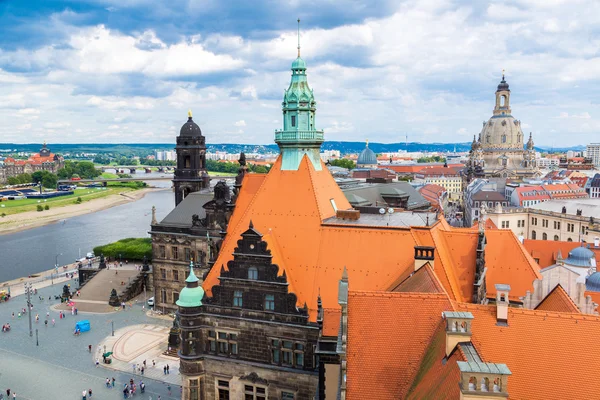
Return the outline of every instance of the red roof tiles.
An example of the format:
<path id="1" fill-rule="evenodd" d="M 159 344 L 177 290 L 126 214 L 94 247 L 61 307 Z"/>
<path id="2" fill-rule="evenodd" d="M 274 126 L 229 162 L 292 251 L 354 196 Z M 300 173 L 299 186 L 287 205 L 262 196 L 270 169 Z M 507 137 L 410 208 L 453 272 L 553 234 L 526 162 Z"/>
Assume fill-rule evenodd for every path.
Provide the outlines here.
<path id="1" fill-rule="evenodd" d="M 563 288 L 559 283 L 550 293 L 549 293 L 535 309 L 542 311 L 564 312 L 573 313 L 580 313 L 580 310 Z"/>

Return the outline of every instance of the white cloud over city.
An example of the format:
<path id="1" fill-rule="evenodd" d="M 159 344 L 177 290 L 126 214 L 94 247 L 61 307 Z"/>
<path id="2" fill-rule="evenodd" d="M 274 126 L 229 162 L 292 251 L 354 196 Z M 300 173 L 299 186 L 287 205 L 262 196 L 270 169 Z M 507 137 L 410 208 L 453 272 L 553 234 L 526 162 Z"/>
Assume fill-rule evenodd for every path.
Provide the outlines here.
<path id="1" fill-rule="evenodd" d="M 72 1 L 41 3 L 36 14 L 9 2 L 0 3 L 0 24 L 8 27 L 0 42 L 0 142 L 174 142 L 175 135 L 191 108 L 209 143 L 272 143 L 273 130 L 280 127 L 282 94 L 289 81 L 289 68 L 296 55 L 296 17 L 301 17 L 302 56 L 308 65 L 309 81 L 318 101 L 317 126 L 325 130 L 327 140 L 394 142 L 412 141 L 429 142 L 466 142 L 479 132 L 483 120 L 489 119 L 494 103 L 494 92 L 504 68 L 511 88 L 513 113 L 541 146 L 571 146 L 600 140 L 600 28 L 597 24 L 600 3 L 590 0 L 553 1 L 521 0 L 494 2 L 435 0 L 392 2 L 349 1 L 258 3 L 250 10 L 235 3 L 175 0 L 167 5 L 144 0 L 128 1 L 90 0 L 80 4 Z M 42 21 L 34 30 L 26 27 L 33 21 Z"/>

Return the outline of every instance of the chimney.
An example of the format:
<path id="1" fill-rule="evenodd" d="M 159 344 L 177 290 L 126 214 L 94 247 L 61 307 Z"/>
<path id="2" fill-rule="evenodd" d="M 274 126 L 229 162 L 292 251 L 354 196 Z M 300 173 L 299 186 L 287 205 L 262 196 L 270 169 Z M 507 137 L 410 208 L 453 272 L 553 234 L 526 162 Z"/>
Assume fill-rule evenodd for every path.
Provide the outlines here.
<path id="1" fill-rule="evenodd" d="M 511 289 L 510 285 L 506 284 L 495 284 L 496 294 L 497 320 L 497 325 L 502 326 L 508 326 L 508 321 L 509 293 Z"/>
<path id="2" fill-rule="evenodd" d="M 474 318 L 471 312 L 463 312 L 445 311 L 443 313 L 443 317 L 446 321 L 446 357 L 449 357 L 450 355 L 456 347 L 459 342 L 470 342 L 471 338 L 471 323 Z"/>
<path id="3" fill-rule="evenodd" d="M 434 254 L 435 248 L 427 246 L 414 246 L 414 270 L 415 272 L 428 262 L 433 268 L 434 264 Z"/>

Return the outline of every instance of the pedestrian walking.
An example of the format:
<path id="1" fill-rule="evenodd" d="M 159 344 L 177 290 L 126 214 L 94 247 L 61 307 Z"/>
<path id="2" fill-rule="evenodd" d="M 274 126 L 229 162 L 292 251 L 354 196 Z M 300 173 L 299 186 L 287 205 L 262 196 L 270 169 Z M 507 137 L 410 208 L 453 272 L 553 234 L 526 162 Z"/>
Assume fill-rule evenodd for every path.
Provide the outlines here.
<path id="1" fill-rule="evenodd" d="M 135 364 L 136 363 L 132 364 L 133 374 L 137 373 L 136 372 L 136 365 Z"/>
<path id="2" fill-rule="evenodd" d="M 92 390 L 90 387 L 88 390 L 89 398 L 93 397 L 92 396 Z"/>
<path id="3" fill-rule="evenodd" d="M 140 371 L 140 365 L 141 364 L 137 363 L 136 367 L 138 374 Z"/>
<path id="4" fill-rule="evenodd" d="M 35 320 L 37 324 L 38 320 L 39 322 L 39 314 L 36 314 Z"/>
<path id="5" fill-rule="evenodd" d="M 49 310 L 46 314 L 46 317 L 49 318 Z"/>
<path id="6" fill-rule="evenodd" d="M 169 383 L 167 386 L 168 394 L 171 395 L 171 386 Z"/>
<path id="7" fill-rule="evenodd" d="M 95 362 L 96 369 L 99 365 L 99 359 L 97 358 Z"/>
<path id="8" fill-rule="evenodd" d="M 155 367 L 155 360 L 152 360 L 152 366 Z"/>
<path id="9" fill-rule="evenodd" d="M 14 319 L 15 315 L 13 311 L 12 314 L 12 319 Z"/>
<path id="10" fill-rule="evenodd" d="M 145 368 L 146 366 L 146 360 L 144 360 L 143 363 L 142 363 Z"/>
<path id="11" fill-rule="evenodd" d="M 167 363 L 166 368 L 166 373 L 169 374 L 170 373 L 169 370 L 169 366 Z"/>
<path id="12" fill-rule="evenodd" d="M 48 325 L 48 321 L 46 318 L 45 323 L 45 327 L 46 329 Z"/>
<path id="13" fill-rule="evenodd" d="M 52 325 L 54 328 L 55 324 L 55 319 L 52 319 Z"/>
<path id="14" fill-rule="evenodd" d="M 88 348 L 89 353 L 93 352 L 92 351 L 92 345 L 90 344 L 89 343 Z"/>
<path id="15" fill-rule="evenodd" d="M 116 378 L 112 377 L 112 386 L 114 389 L 115 385 L 115 379 Z"/>
<path id="16" fill-rule="evenodd" d="M 163 366 L 163 374 L 166 375 L 167 373 L 166 366 Z"/>
<path id="17" fill-rule="evenodd" d="M 88 391 L 84 390 L 82 392 L 82 400 L 86 400 L 87 398 L 87 392 Z"/>
<path id="18" fill-rule="evenodd" d="M 145 369 L 143 365 L 141 368 L 141 375 L 144 375 L 144 371 Z"/>

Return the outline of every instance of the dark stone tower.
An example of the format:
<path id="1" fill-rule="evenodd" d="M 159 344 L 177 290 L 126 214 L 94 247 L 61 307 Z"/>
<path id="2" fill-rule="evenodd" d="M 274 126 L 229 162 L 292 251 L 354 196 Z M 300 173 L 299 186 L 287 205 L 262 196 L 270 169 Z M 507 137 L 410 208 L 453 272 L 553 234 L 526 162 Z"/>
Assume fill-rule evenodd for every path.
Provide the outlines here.
<path id="1" fill-rule="evenodd" d="M 175 191 L 175 202 L 176 206 L 190 193 L 199 191 L 209 186 L 210 179 L 206 171 L 206 148 L 205 139 L 201 132 L 200 128 L 192 119 L 191 110 L 188 114 L 188 121 L 183 125 L 177 138 L 176 152 L 177 154 L 177 165 L 174 174 L 173 182 Z"/>

